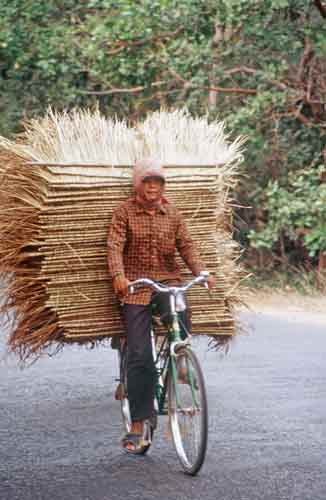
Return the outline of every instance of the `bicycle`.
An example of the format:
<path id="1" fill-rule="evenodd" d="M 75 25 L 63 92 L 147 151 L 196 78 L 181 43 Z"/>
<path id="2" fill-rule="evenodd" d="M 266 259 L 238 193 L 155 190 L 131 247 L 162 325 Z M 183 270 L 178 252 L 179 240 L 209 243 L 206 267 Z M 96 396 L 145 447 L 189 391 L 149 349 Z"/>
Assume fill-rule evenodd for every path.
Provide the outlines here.
<path id="1" fill-rule="evenodd" d="M 208 432 L 208 416 L 206 392 L 202 371 L 198 360 L 190 345 L 190 334 L 188 333 L 186 339 L 182 340 L 178 316 L 178 312 L 186 309 L 185 295 L 186 291 L 195 284 L 203 284 L 207 287 L 208 272 L 202 272 L 200 276 L 195 278 L 187 284 L 177 287 L 164 285 L 146 278 L 136 280 L 129 285 L 129 293 L 134 293 L 135 289 L 144 286 L 148 286 L 160 293 L 168 293 L 169 297 L 171 317 L 172 321 L 161 343 L 152 326 L 151 336 L 153 355 L 157 373 L 157 380 L 154 404 L 156 415 L 169 415 L 169 420 L 174 446 L 179 460 L 185 473 L 192 475 L 196 475 L 202 466 L 205 458 Z M 126 365 L 127 343 L 123 341 L 119 350 L 120 366 L 120 376 L 119 381 L 122 389 L 121 408 L 123 422 L 126 432 L 130 432 L 131 422 L 127 390 Z M 143 453 L 147 452 L 152 443 L 156 422 L 151 420 L 144 423 L 143 439 L 146 444 L 143 449 Z"/>

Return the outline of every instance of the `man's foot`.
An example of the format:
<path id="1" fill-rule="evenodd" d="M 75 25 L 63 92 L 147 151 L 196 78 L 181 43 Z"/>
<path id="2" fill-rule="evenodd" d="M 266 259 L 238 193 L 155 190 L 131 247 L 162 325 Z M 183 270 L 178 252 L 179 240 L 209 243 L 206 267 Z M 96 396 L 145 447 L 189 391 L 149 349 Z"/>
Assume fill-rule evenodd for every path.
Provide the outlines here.
<path id="1" fill-rule="evenodd" d="M 122 441 L 122 446 L 125 451 L 130 453 L 140 454 L 144 452 L 144 449 L 149 443 L 144 441 L 143 437 L 144 421 L 136 421 L 132 423 L 130 432 L 126 434 Z"/>
<path id="2" fill-rule="evenodd" d="M 131 432 L 134 433 L 142 434 L 143 432 L 144 425 L 144 421 L 133 421 L 131 427 Z"/>
<path id="3" fill-rule="evenodd" d="M 135 454 L 144 454 L 145 451 L 148 445 L 148 443 L 144 441 L 142 434 L 135 433 L 131 433 L 131 432 L 126 434 L 122 440 L 122 445 L 123 449 L 126 453 Z"/>

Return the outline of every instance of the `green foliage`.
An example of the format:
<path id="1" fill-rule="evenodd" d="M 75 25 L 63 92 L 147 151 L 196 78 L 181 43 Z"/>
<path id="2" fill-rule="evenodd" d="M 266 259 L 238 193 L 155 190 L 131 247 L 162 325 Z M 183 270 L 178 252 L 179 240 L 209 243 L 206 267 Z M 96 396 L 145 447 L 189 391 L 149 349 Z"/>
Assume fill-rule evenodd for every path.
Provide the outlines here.
<path id="1" fill-rule="evenodd" d="M 265 209 L 267 213 L 267 222 L 261 230 L 251 230 L 249 236 L 252 246 L 258 249 L 269 249 L 278 242 L 281 237 L 285 237 L 290 241 L 296 241 L 301 238 L 311 257 L 315 256 L 322 251 L 326 251 L 326 184 L 321 181 L 326 172 L 325 166 L 314 167 L 289 174 L 289 181 L 285 187 L 281 186 L 278 180 L 270 181 L 265 192 L 266 198 Z"/>
<path id="2" fill-rule="evenodd" d="M 59 109 L 99 105 L 102 112 L 137 119 L 146 112 L 164 106 L 187 106 L 191 112 L 198 114 L 206 113 L 224 120 L 234 134 L 247 135 L 246 174 L 237 193 L 238 203 L 254 208 L 242 210 L 241 217 L 244 222 L 240 228 L 242 240 L 257 246 L 264 244 L 264 248 L 276 255 L 278 251 L 277 238 L 282 234 L 291 235 L 290 242 L 298 232 L 296 208 L 290 207 L 291 215 L 286 215 L 286 201 L 293 191 L 292 181 L 304 168 L 322 163 L 326 132 L 326 62 L 325 21 L 314 2 L 303 0 L 162 0 L 47 0 L 12 0 L 0 4 L 0 134 L 9 135 L 19 130 L 21 118 L 42 114 L 49 103 Z M 310 212 L 307 208 L 302 228 L 310 231 L 302 240 L 312 256 L 323 248 L 323 237 L 305 225 Z M 284 209 L 277 224 L 269 221 L 273 200 Z M 257 239 L 248 230 L 265 225 L 265 236 Z"/>
<path id="3" fill-rule="evenodd" d="M 14 106 L 11 111 L 4 103 L 0 108 L 2 119 L 1 132 L 8 133 L 17 129 L 18 119 L 26 115 L 40 114 L 49 103 L 61 108 L 76 106 L 91 105 L 99 99 L 103 111 L 131 116 L 143 113 L 148 109 L 156 109 L 162 104 L 172 105 L 180 89 L 175 88 L 175 79 L 170 72 L 177 71 L 186 79 L 190 78 L 202 84 L 208 79 L 206 75 L 211 57 L 208 43 L 213 35 L 216 11 L 215 2 L 163 0 L 159 1 L 144 0 L 140 2 L 125 0 L 110 1 L 106 0 L 91 0 L 77 3 L 67 0 L 45 2 L 34 0 L 16 0 L 8 5 L 0 5 L 0 56 L 2 61 L 0 86 Z M 139 87 L 144 88 L 141 93 L 110 93 L 111 88 L 119 89 Z M 108 90 L 109 94 L 100 97 L 92 92 L 104 92 Z M 159 92 L 152 92 L 152 87 Z"/>

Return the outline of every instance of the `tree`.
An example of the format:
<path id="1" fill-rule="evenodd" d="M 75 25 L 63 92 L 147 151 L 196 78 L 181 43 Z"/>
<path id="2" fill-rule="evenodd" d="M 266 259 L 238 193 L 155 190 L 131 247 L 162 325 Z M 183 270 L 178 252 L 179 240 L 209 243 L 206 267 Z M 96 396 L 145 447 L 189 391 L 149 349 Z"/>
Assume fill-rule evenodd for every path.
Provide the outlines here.
<path id="1" fill-rule="evenodd" d="M 7 134 L 19 131 L 19 119 L 40 114 L 50 104 L 60 109 L 98 104 L 105 114 L 115 113 L 136 120 L 149 110 L 165 106 L 186 106 L 194 113 L 207 113 L 225 120 L 230 130 L 248 137 L 246 156 L 246 173 L 237 192 L 238 203 L 254 208 L 240 210 L 238 223 L 241 240 L 253 247 L 261 228 L 268 226 L 271 214 L 270 191 L 272 183 L 291 193 L 292 176 L 306 168 L 315 169 L 325 161 L 326 108 L 326 40 L 325 36 L 326 4 L 318 0 L 163 0 L 82 0 L 78 2 L 74 0 L 12 0 L 0 6 L 0 132 Z M 279 241 L 265 248 L 278 262 L 282 246 Z M 294 242 L 289 240 L 289 256 Z M 301 259 L 305 258 L 305 239 Z"/>

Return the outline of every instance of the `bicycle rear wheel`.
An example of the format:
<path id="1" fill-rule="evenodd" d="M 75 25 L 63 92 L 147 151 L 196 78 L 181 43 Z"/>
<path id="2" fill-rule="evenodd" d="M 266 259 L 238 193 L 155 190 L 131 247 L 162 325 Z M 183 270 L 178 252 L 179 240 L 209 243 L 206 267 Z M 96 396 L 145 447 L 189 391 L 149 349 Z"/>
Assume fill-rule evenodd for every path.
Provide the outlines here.
<path id="1" fill-rule="evenodd" d="M 127 394 L 127 345 L 125 342 L 120 351 L 120 399 L 122 420 L 124 429 L 126 433 L 130 432 L 131 428 L 131 418 L 130 411 L 129 402 Z"/>
<path id="2" fill-rule="evenodd" d="M 175 371 L 171 362 L 170 366 L 168 387 L 169 401 L 169 416 L 170 424 L 173 440 L 177 455 L 185 472 L 191 475 L 195 475 L 200 469 L 204 461 L 207 446 L 208 422 L 207 400 L 203 376 L 200 365 L 194 352 L 188 347 L 178 350 L 176 358 Z"/>

